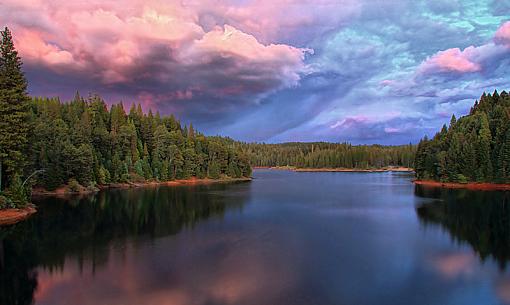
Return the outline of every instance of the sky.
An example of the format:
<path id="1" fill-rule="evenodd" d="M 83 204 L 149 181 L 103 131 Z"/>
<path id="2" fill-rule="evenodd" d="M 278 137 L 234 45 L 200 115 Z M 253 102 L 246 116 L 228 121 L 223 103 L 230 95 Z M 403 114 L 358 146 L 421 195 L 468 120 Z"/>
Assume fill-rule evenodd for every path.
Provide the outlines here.
<path id="1" fill-rule="evenodd" d="M 350 142 L 356 144 L 399 144 L 416 143 L 425 135 L 433 135 L 454 113 L 457 117 L 466 114 L 483 92 L 510 90 L 510 0 L 309 0 L 214 0 L 120 1 L 100 0 L 82 1 L 0 0 L 0 25 L 9 27 L 13 33 L 16 47 L 22 57 L 31 96 L 59 96 L 63 100 L 70 100 L 77 90 L 83 95 L 98 93 L 110 104 L 122 101 L 127 110 L 132 103 L 141 103 L 144 109 L 177 116 L 184 123 L 191 123 L 205 134 L 229 136 L 239 140 L 264 142 L 309 141 Z"/>

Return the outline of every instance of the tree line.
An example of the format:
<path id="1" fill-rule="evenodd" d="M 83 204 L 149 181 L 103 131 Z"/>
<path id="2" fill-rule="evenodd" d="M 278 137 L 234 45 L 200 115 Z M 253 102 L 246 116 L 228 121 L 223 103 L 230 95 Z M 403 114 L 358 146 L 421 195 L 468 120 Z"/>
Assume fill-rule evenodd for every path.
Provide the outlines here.
<path id="1" fill-rule="evenodd" d="M 184 127 L 172 116 L 162 116 L 149 110 L 148 114 L 143 113 L 141 106 L 133 104 L 127 114 L 122 103 L 112 105 L 109 110 L 103 99 L 96 94 L 85 99 L 78 94 L 73 100 L 62 104 L 58 99 L 34 98 L 31 104 L 31 114 L 34 127 L 30 137 L 29 159 L 29 172 L 41 168 L 46 169 L 37 180 L 42 186 L 52 189 L 74 178 L 82 185 L 152 180 L 165 181 L 195 177 L 219 179 L 222 175 L 234 178 L 251 175 L 248 159 L 229 139 L 218 137 L 207 137 L 196 131 L 191 124 Z"/>
<path id="2" fill-rule="evenodd" d="M 361 169 L 380 168 L 394 166 L 413 167 L 415 148 L 412 144 L 399 146 L 365 145 L 352 145 L 348 143 L 335 143 L 319 142 L 307 143 L 292 142 L 288 143 L 274 144 L 252 143 L 242 143 L 242 150 L 248 155 L 253 166 L 266 167 L 291 166 L 301 168 L 348 168 Z"/>
<path id="3" fill-rule="evenodd" d="M 416 156 L 416 173 L 418 179 L 429 179 L 447 182 L 487 182 L 506 183 L 510 182 L 510 95 L 504 91 L 500 94 L 496 91 L 492 94 L 484 93 L 471 109 L 469 115 L 457 119 L 453 115 L 449 126 L 444 125 L 441 130 L 432 139 L 424 138 L 419 143 Z"/>
<path id="4" fill-rule="evenodd" d="M 218 179 L 223 176 L 234 178 L 251 176 L 251 169 L 248 158 L 231 139 L 219 137 L 208 137 L 196 131 L 191 124 L 183 127 L 173 116 L 162 116 L 158 113 L 144 113 L 140 105 L 133 104 L 127 114 L 122 103 L 113 105 L 110 109 L 100 96 L 94 95 L 84 98 L 77 93 L 73 100 L 65 103 L 56 98 L 30 98 L 27 93 L 27 82 L 21 68 L 22 61 L 14 47 L 11 33 L 7 27 L 1 32 L 2 40 L 0 46 L 0 207 L 19 206 L 27 202 L 27 194 L 22 181 L 36 171 L 41 170 L 30 183 L 51 190 L 68 183 L 75 187 L 124 182 L 155 180 L 164 181 L 194 177 Z"/>

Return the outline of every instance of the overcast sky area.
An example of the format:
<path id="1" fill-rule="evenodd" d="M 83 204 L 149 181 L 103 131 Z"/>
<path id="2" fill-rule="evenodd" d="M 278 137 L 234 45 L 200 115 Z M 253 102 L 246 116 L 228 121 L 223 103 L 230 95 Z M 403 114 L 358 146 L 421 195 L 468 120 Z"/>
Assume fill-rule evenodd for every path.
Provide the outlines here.
<path id="1" fill-rule="evenodd" d="M 0 0 L 0 25 L 10 27 L 23 60 L 31 95 L 71 99 L 77 90 L 82 94 L 98 93 L 110 104 L 123 101 L 127 111 L 132 102 L 141 103 L 144 109 L 177 116 L 182 122 L 191 123 L 207 135 L 221 134 L 245 141 L 283 142 L 288 141 L 347 141 L 357 144 L 399 144 L 416 143 L 425 135 L 431 135 L 450 119 L 451 114 L 465 115 L 483 92 L 510 90 L 510 0 L 335 0 L 300 1 L 296 0 L 231 0 L 107 1 L 103 0 L 77 1 Z"/>

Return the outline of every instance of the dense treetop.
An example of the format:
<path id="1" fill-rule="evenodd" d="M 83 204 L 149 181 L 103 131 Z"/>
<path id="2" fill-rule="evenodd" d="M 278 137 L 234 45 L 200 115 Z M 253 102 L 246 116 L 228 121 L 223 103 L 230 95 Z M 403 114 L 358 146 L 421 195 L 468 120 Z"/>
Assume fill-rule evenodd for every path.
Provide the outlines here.
<path id="1" fill-rule="evenodd" d="M 480 182 L 510 182 L 510 96 L 504 90 L 500 95 L 496 90 L 492 95 L 484 93 L 471 109 L 470 114 L 457 120 L 453 115 L 449 127 L 445 126 L 430 140 L 425 137 L 418 146 L 415 164 L 417 177 L 421 179 L 431 179 L 440 181 L 463 182 L 475 181 Z"/>
<path id="2" fill-rule="evenodd" d="M 397 166 L 412 167 L 415 149 L 414 145 L 392 146 L 370 145 L 364 145 L 354 146 L 348 143 L 329 143 L 323 142 L 307 143 L 289 142 L 291 143 L 273 144 L 261 144 L 255 143 L 247 144 L 243 144 L 243 149 L 249 157 L 253 166 L 293 166 L 303 168 L 356 168 L 360 169 L 379 168 L 390 166 Z"/>
<path id="3" fill-rule="evenodd" d="M 207 177 L 215 179 L 225 176 L 234 177 L 250 176 L 251 170 L 247 157 L 237 149 L 233 141 L 219 137 L 207 137 L 196 131 L 191 124 L 184 128 L 173 116 L 163 117 L 150 111 L 144 114 L 140 105 L 133 105 L 127 114 L 121 102 L 109 108 L 98 95 L 92 95 L 85 99 L 77 93 L 75 99 L 67 103 L 61 103 L 58 99 L 34 98 L 31 104 L 31 113 L 34 129 L 30 138 L 30 170 L 46 169 L 36 182 L 50 190 L 74 179 L 82 185 L 151 180 L 164 181 L 194 177 L 203 178 Z"/>

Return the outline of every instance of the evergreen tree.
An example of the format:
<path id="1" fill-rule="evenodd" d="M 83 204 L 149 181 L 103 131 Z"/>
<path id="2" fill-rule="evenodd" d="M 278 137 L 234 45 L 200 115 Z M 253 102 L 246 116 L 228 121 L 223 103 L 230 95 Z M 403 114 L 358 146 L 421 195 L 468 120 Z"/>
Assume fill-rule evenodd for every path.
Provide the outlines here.
<path id="1" fill-rule="evenodd" d="M 478 142 L 478 163 L 479 165 L 477 179 L 480 181 L 489 181 L 492 177 L 492 167 L 490 155 L 491 155 L 491 133 L 489 128 L 489 124 L 487 116 L 485 113 L 481 113 L 480 118 L 481 125 L 479 133 Z"/>
<path id="2" fill-rule="evenodd" d="M 231 139 L 218 137 L 206 137 L 195 130 L 192 125 L 183 128 L 173 116 L 164 117 L 157 113 L 144 114 L 140 104 L 132 104 L 130 111 L 126 114 L 122 103 L 115 104 L 109 110 L 105 101 L 98 94 L 90 94 L 86 99 L 77 92 L 71 101 L 63 103 L 57 98 L 35 97 L 31 99 L 27 96 L 27 84 L 21 69 L 21 61 L 14 47 L 10 32 L 7 28 L 1 33 L 0 58 L 0 192 L 8 187 L 6 194 L 19 203 L 26 201 L 21 187 L 24 174 L 40 169 L 46 170 L 36 178 L 35 185 L 51 190 L 67 184 L 75 189 L 89 185 L 158 179 L 162 181 L 179 178 L 206 177 L 208 172 L 215 178 L 225 176 L 238 177 L 251 175 L 250 159 L 241 153 L 241 147 Z"/>
<path id="3" fill-rule="evenodd" d="M 3 31 L 0 31 L 1 36 L 0 53 L 0 191 L 6 187 L 10 187 L 15 177 L 20 178 L 23 174 L 23 170 L 26 164 L 25 154 L 27 153 L 27 139 L 30 126 L 28 121 L 29 119 L 29 99 L 27 95 L 27 83 L 21 68 L 22 64 L 14 45 L 10 30 L 6 27 Z"/>
<path id="4" fill-rule="evenodd" d="M 433 160 L 437 164 L 441 164 L 442 158 L 442 150 L 447 151 L 446 164 L 448 174 L 446 180 L 465 182 L 471 181 L 504 182 L 509 182 L 510 146 L 509 140 L 510 112 L 510 97 L 504 90 L 501 94 L 496 91 L 492 95 L 484 93 L 471 109 L 470 114 L 457 120 L 453 116 L 448 130 L 443 129 L 431 140 L 425 139 L 418 145 L 416 155 L 416 174 L 419 179 L 426 179 L 445 180 L 444 174 L 426 160 Z"/>

